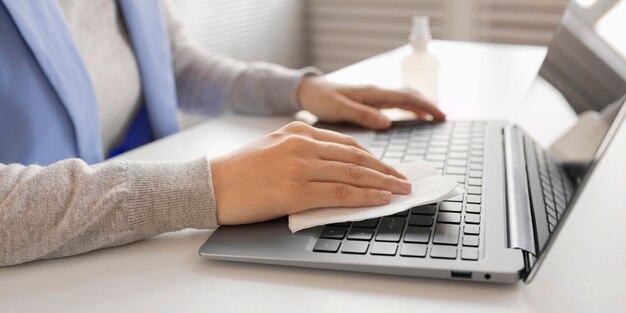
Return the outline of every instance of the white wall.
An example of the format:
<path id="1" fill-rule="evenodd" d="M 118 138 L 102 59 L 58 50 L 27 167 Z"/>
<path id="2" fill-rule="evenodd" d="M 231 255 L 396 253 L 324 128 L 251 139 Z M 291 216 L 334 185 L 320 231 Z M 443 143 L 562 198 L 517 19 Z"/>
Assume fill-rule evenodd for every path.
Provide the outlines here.
<path id="1" fill-rule="evenodd" d="M 170 0 L 179 15 L 189 34 L 196 38 L 203 46 L 212 51 L 223 53 L 247 61 L 267 61 L 281 64 L 291 67 L 304 66 L 305 44 L 304 0 Z"/>
<path id="2" fill-rule="evenodd" d="M 289 67 L 304 67 L 306 62 L 306 41 L 304 0 L 169 0 L 173 7 L 177 12 L 189 35 L 198 40 L 201 45 L 209 50 L 231 56 L 235 58 L 247 61 L 266 61 L 280 64 Z M 208 119 L 203 116 L 179 113 L 179 121 L 182 128 L 191 126 Z"/>

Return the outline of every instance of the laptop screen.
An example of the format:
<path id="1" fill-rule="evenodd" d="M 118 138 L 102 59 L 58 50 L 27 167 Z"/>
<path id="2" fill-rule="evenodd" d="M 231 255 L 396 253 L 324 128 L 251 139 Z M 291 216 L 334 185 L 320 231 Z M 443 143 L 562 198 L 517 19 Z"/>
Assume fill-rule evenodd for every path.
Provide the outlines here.
<path id="1" fill-rule="evenodd" d="M 562 18 L 538 75 L 533 83 L 525 100 L 511 120 L 518 125 L 558 162 L 565 165 L 575 189 L 580 186 L 583 178 L 592 169 L 598 155 L 597 151 L 616 118 L 626 97 L 626 0 L 575 0 L 570 2 Z"/>
<path id="2" fill-rule="evenodd" d="M 578 0 L 570 2 L 562 18 L 538 75 L 532 85 L 524 102 L 512 118 L 515 123 L 521 127 L 559 162 L 574 165 L 579 169 L 573 176 L 575 182 L 583 177 L 601 142 L 615 118 L 624 100 L 626 93 L 626 25 L 626 0 Z"/>

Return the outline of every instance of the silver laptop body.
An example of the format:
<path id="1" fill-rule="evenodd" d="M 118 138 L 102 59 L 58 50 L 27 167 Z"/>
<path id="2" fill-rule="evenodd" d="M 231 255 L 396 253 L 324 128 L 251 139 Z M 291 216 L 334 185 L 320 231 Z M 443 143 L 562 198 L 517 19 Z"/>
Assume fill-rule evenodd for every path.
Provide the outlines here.
<path id="1" fill-rule="evenodd" d="M 626 92 L 626 51 L 616 51 L 614 40 L 601 33 L 594 25 L 605 16 L 610 16 L 612 8 L 626 2 L 617 0 L 601 2 L 602 7 L 583 8 L 571 1 L 564 15 L 536 80 L 525 102 L 511 124 L 503 121 L 453 121 L 440 124 L 421 122 L 398 122 L 387 132 L 376 132 L 349 127 L 332 126 L 332 129 L 354 136 L 390 164 L 424 159 L 465 186 L 465 194 L 437 204 L 411 208 L 394 215 L 371 220 L 315 227 L 292 234 L 288 228 L 286 218 L 250 225 L 220 227 L 200 248 L 199 255 L 213 259 L 400 275 L 489 282 L 510 283 L 531 280 L 554 239 L 599 159 L 626 115 L 623 104 Z M 610 127 L 594 141 L 581 139 L 578 145 L 586 148 L 574 153 L 578 158 L 567 159 L 567 144 L 558 142 L 569 135 L 580 114 L 595 111 Z M 563 111 L 569 124 L 546 118 L 553 115 L 555 107 Z M 552 134 L 544 134 L 536 124 L 554 125 Z M 559 96 L 538 98 L 532 95 L 547 91 Z M 546 148 L 550 145 L 561 148 L 556 155 Z M 585 151 L 591 151 L 587 160 L 579 157 Z"/>

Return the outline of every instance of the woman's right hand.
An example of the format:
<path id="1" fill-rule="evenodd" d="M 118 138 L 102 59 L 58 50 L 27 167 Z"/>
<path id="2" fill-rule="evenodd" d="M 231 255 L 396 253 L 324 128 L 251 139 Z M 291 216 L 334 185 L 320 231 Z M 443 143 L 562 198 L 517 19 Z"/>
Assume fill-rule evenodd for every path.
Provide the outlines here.
<path id="1" fill-rule="evenodd" d="M 243 224 L 264 221 L 314 208 L 343 206 L 353 207 L 381 205 L 389 202 L 392 194 L 410 194 L 411 186 L 404 176 L 372 155 L 352 137 L 331 131 L 318 129 L 301 122 L 294 122 L 231 153 L 211 160 L 212 179 L 217 203 L 217 213 L 218 223 L 222 225 Z"/>

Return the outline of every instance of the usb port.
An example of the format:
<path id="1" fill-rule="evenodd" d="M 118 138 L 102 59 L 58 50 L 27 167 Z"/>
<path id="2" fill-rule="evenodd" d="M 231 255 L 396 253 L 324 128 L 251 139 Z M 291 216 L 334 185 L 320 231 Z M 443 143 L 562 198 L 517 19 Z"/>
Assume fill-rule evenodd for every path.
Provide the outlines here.
<path id="1" fill-rule="evenodd" d="M 471 279 L 472 277 L 472 272 L 466 271 L 451 271 L 451 277 L 454 278 Z"/>

